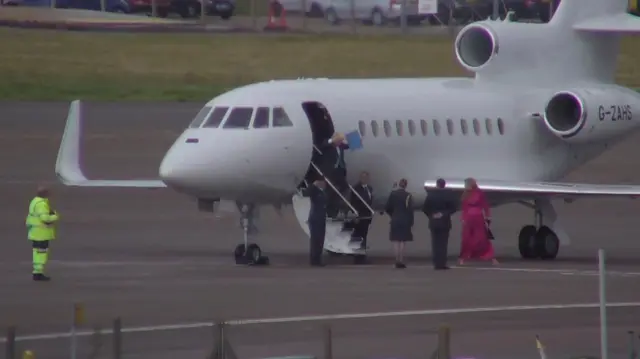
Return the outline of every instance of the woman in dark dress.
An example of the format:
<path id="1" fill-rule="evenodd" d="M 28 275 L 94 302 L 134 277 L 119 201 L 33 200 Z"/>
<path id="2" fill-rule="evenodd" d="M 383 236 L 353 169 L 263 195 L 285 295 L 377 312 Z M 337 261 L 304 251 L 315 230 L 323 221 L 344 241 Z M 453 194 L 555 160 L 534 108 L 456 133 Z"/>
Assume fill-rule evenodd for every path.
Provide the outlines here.
<path id="1" fill-rule="evenodd" d="M 394 245 L 395 257 L 396 259 L 395 268 L 406 268 L 403 258 L 405 243 L 413 240 L 412 227 L 414 223 L 414 219 L 413 204 L 411 194 L 406 191 L 407 184 L 407 180 L 403 178 L 398 183 L 399 188 L 391 192 L 385 207 L 385 212 L 391 217 L 390 224 L 390 240 Z"/>

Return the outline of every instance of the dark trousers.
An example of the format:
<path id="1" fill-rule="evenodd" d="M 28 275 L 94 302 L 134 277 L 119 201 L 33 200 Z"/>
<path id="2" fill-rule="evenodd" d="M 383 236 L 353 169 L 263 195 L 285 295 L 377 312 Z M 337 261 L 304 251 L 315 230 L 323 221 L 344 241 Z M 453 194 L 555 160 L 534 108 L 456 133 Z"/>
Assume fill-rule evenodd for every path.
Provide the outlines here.
<path id="1" fill-rule="evenodd" d="M 368 234 L 370 223 L 371 225 L 371 220 L 359 220 L 354 226 L 354 230 L 352 234 L 352 236 L 358 238 L 362 238 L 362 247 L 366 249 L 367 239 Z"/>
<path id="2" fill-rule="evenodd" d="M 434 268 L 441 268 L 447 266 L 448 248 L 448 243 L 450 228 L 430 228 L 431 235 L 432 255 L 432 259 Z"/>
<path id="3" fill-rule="evenodd" d="M 328 190 L 327 202 L 328 200 L 327 208 L 327 212 L 329 217 L 334 217 L 341 211 L 346 213 L 347 206 L 337 193 L 332 189 Z M 338 191 L 344 196 L 348 187 L 346 176 L 346 170 L 342 168 L 333 168 L 328 172 L 330 172 L 328 178 Z"/>
<path id="4" fill-rule="evenodd" d="M 313 265 L 322 264 L 322 255 L 324 248 L 326 225 L 324 217 L 322 222 L 318 221 L 318 223 L 311 221 L 309 222 L 310 240 L 310 264 Z"/>

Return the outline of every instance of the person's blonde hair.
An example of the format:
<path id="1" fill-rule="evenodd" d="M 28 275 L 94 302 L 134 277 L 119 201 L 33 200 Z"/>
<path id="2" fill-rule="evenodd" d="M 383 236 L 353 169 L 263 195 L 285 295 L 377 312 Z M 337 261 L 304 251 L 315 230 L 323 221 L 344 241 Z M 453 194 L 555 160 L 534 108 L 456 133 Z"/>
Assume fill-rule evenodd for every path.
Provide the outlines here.
<path id="1" fill-rule="evenodd" d="M 470 194 L 473 190 L 477 188 L 477 183 L 474 178 L 469 177 L 464 180 L 465 187 L 464 191 L 462 195 L 462 200 L 465 200 Z"/>

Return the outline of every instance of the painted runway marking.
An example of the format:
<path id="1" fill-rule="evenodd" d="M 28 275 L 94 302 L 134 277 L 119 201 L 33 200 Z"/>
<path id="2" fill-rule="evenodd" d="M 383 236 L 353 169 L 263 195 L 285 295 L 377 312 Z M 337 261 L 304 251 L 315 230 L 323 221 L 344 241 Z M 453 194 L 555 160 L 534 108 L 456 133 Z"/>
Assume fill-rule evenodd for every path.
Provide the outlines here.
<path id="1" fill-rule="evenodd" d="M 230 325 L 248 325 L 305 322 L 332 320 L 364 319 L 393 317 L 416 316 L 424 316 L 450 314 L 482 313 L 493 312 L 508 312 L 542 310 L 583 309 L 599 308 L 599 303 L 575 303 L 569 304 L 527 305 L 466 308 L 434 309 L 384 312 L 339 314 L 282 317 L 278 318 L 245 319 L 226 321 Z M 214 322 L 197 322 L 195 323 L 187 323 L 123 328 L 121 333 L 138 333 L 193 329 L 213 326 Z M 72 335 L 68 332 L 58 332 L 41 334 L 17 336 L 16 341 L 52 340 L 68 338 Z M 608 308 L 640 307 L 640 302 L 614 302 L 606 304 Z M 94 334 L 90 331 L 79 331 L 75 333 L 79 337 L 86 337 Z M 113 330 L 104 330 L 102 334 L 112 334 Z M 6 343 L 6 337 L 0 339 L 0 343 Z"/>
<path id="2" fill-rule="evenodd" d="M 231 263 L 226 259 L 211 260 L 198 262 L 190 261 L 85 261 L 63 260 L 50 260 L 50 265 L 63 268 L 118 267 L 122 268 L 129 267 L 155 267 L 160 268 L 179 267 L 185 269 L 196 269 L 199 267 L 213 267 L 231 269 L 247 267 Z M 569 268 L 543 268 L 509 267 L 483 267 L 461 266 L 451 266 L 452 269 L 521 273 L 557 274 L 567 276 L 598 276 L 598 271 Z M 351 264 L 332 264 L 327 268 L 345 269 L 353 271 L 365 271 L 373 269 L 391 268 L 391 265 L 381 264 L 355 265 Z M 631 278 L 640 277 L 640 272 L 608 270 L 606 274 L 611 277 L 618 277 Z M 274 263 L 266 268 L 287 269 L 307 269 L 306 265 Z M 419 263 L 410 266 L 410 268 L 426 269 L 430 269 L 432 265 Z M 23 266 L 32 266 L 30 261 L 19 262 Z M 10 265 L 10 263 L 0 263 L 2 265 Z"/>
<path id="3" fill-rule="evenodd" d="M 529 268 L 516 268 L 494 267 L 464 267 L 456 266 L 451 268 L 485 271 L 519 272 L 526 273 L 551 273 L 572 276 L 598 276 L 599 274 L 597 270 L 583 270 L 566 268 L 562 269 Z M 632 272 L 614 271 L 608 270 L 605 275 L 620 277 L 640 277 L 640 272 Z"/>

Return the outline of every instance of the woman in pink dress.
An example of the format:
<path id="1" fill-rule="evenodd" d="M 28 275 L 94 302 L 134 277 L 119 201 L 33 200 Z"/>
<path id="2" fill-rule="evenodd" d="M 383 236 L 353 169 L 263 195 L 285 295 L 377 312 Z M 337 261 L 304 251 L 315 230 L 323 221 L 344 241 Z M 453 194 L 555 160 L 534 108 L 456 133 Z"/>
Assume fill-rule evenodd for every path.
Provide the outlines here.
<path id="1" fill-rule="evenodd" d="M 491 260 L 494 265 L 498 264 L 491 241 L 488 237 L 487 228 L 487 222 L 490 218 L 490 207 L 485 197 L 484 193 L 478 186 L 474 179 L 470 178 L 465 180 L 465 190 L 462 196 L 462 240 L 459 264 L 463 265 L 466 260 L 478 259 L 481 260 Z"/>

